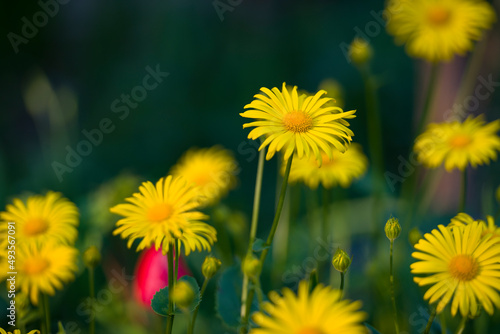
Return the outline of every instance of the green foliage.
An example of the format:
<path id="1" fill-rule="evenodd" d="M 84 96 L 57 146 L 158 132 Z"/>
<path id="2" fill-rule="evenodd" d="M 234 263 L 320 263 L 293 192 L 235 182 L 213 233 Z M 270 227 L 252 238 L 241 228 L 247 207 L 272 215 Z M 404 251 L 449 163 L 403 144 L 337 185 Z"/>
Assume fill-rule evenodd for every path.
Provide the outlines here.
<path id="1" fill-rule="evenodd" d="M 169 299 L 168 286 L 163 288 L 156 292 L 151 302 L 151 306 L 154 312 L 161 316 L 166 317 L 170 314 L 168 307 L 169 303 Z M 188 308 L 184 309 L 184 312 L 193 312 L 200 303 L 201 302 L 200 289 L 197 282 L 195 278 L 188 276 L 183 276 L 178 280 L 187 282 L 195 292 L 195 297 L 192 302 Z M 179 309 L 175 309 L 173 313 L 182 315 L 183 311 Z"/>

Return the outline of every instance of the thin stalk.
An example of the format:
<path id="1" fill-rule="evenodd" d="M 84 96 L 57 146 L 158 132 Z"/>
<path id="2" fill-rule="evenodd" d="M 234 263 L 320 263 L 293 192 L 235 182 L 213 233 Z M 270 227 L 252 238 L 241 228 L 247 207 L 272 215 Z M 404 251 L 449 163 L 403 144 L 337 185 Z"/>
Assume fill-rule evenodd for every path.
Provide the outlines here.
<path id="1" fill-rule="evenodd" d="M 175 285 L 174 270 L 174 251 L 175 245 L 170 245 L 169 251 L 167 255 L 168 261 L 168 291 L 169 295 L 168 308 L 167 323 L 166 330 L 166 334 L 171 334 L 172 332 L 175 314 L 174 313 L 174 303 L 172 298 L 173 294 L 173 290 Z M 175 239 L 174 243 L 177 241 Z"/>
<path id="2" fill-rule="evenodd" d="M 459 212 L 464 212 L 466 204 L 467 190 L 467 169 L 466 167 L 462 173 L 462 174 L 461 194 L 459 208 Z"/>
<path id="3" fill-rule="evenodd" d="M 441 313 L 439 317 L 440 319 L 441 329 L 441 333 L 443 334 L 447 334 L 447 330 L 445 314 L 443 313 Z"/>
<path id="4" fill-rule="evenodd" d="M 199 309 L 201 303 L 197 305 L 197 306 L 193 313 L 192 319 L 189 325 L 188 332 L 188 334 L 193 334 L 194 330 L 195 323 L 196 319 Z M 202 299 L 205 291 L 208 284 L 209 279 L 205 278 L 202 287 L 200 291 L 200 298 Z"/>
<path id="5" fill-rule="evenodd" d="M 431 313 L 428 322 L 424 331 L 424 334 L 428 334 L 429 333 L 432 326 L 433 321 L 436 315 L 436 311 L 435 308 Z"/>
<path id="6" fill-rule="evenodd" d="M 247 251 L 247 256 L 252 255 L 252 249 L 254 241 L 255 241 L 258 224 L 258 218 L 259 214 L 261 193 L 263 174 L 265 155 L 265 148 L 260 151 L 259 156 L 256 179 L 256 183 L 255 187 L 253 209 L 251 223 L 251 227 L 249 241 L 249 245 Z M 242 288 L 241 305 L 240 313 L 243 323 L 243 328 L 246 328 L 246 322 L 249 319 L 244 317 L 247 313 L 247 300 L 249 292 L 248 289 L 249 277 L 244 273 Z"/>
<path id="7" fill-rule="evenodd" d="M 341 277 L 340 284 L 340 288 L 341 296 L 343 295 L 344 285 L 344 276 L 345 276 L 344 272 L 340 272 L 340 279 Z"/>
<path id="8" fill-rule="evenodd" d="M 427 86 L 427 90 L 425 95 L 425 99 L 422 112 L 416 129 L 416 135 L 418 135 L 422 132 L 423 128 L 427 122 L 434 97 L 436 91 L 436 87 L 439 71 L 439 67 L 438 63 L 432 63 L 429 81 Z"/>
<path id="9" fill-rule="evenodd" d="M 391 294 L 391 298 L 393 310 L 394 323 L 396 332 L 396 334 L 399 334 L 399 326 L 397 318 L 397 311 L 395 297 L 394 281 L 393 268 L 393 248 L 394 240 L 390 240 L 390 276 Z"/>
<path id="10" fill-rule="evenodd" d="M 263 302 L 263 294 L 261 286 L 260 281 L 259 279 L 255 279 L 254 282 L 255 288 L 254 288 L 257 294 L 257 297 L 259 305 L 261 305 Z"/>
<path id="11" fill-rule="evenodd" d="M 44 327 L 43 327 L 45 331 L 42 333 L 50 334 L 50 313 L 48 296 L 46 294 L 42 294 L 42 299 L 41 304 L 43 317 L 44 319 L 43 324 L 44 322 Z"/>
<path id="12" fill-rule="evenodd" d="M 179 243 L 177 240 L 174 242 L 175 246 L 175 258 L 174 263 L 175 267 L 174 268 L 174 279 L 177 280 L 178 276 L 179 261 L 180 251 Z"/>
<path id="13" fill-rule="evenodd" d="M 95 296 L 94 275 L 94 269 L 90 267 L 88 268 L 89 274 L 89 294 L 91 301 L 91 310 L 95 310 Z M 94 334 L 95 332 L 95 313 L 91 318 L 90 326 L 89 330 L 90 334 Z"/>
<path id="14" fill-rule="evenodd" d="M 321 235 L 325 236 L 329 234 L 328 221 L 329 206 L 330 200 L 330 190 L 324 187 L 323 188 L 323 211 L 322 224 Z"/>
<path id="15" fill-rule="evenodd" d="M 462 319 L 458 328 L 456 334 L 462 334 L 465 329 L 468 318 L 467 316 L 463 317 L 462 318 Z"/>

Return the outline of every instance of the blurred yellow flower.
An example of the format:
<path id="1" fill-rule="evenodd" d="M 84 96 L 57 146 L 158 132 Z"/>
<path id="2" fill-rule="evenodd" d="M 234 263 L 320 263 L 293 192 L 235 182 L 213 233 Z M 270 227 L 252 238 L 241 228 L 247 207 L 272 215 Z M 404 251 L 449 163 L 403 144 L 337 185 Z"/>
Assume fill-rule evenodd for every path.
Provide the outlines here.
<path id="1" fill-rule="evenodd" d="M 320 82 L 319 86 L 319 90 L 323 90 L 327 92 L 326 96 L 333 99 L 324 104 L 326 107 L 331 106 L 337 106 L 343 109 L 344 105 L 344 90 L 341 84 L 336 80 L 331 78 L 327 78 Z"/>
<path id="2" fill-rule="evenodd" d="M 500 308 L 500 296 L 498 292 L 500 288 L 500 246 L 491 235 L 483 235 L 483 229 L 479 222 L 473 222 L 465 226 L 456 226 L 452 230 L 441 225 L 430 233 L 426 233 L 423 238 L 414 246 L 418 251 L 411 254 L 417 261 L 411 265 L 412 273 L 418 275 L 426 275 L 426 277 L 414 277 L 414 281 L 421 286 L 432 285 L 423 296 L 431 304 L 439 301 L 436 310 L 439 314 L 451 300 L 451 312 L 454 317 L 459 309 L 462 317 L 478 315 L 479 304 L 491 315 L 494 311 L 493 305 Z"/>
<path id="3" fill-rule="evenodd" d="M 1 328 L 0 329 L 0 334 L 22 334 L 20 330 L 18 329 L 16 329 L 12 332 L 8 332 Z M 41 332 L 38 330 L 33 330 L 27 333 L 28 334 L 38 334 Z"/>
<path id="4" fill-rule="evenodd" d="M 297 296 L 288 288 L 283 289 L 283 297 L 274 291 L 269 294 L 269 302 L 264 303 L 262 311 L 253 314 L 253 320 L 259 327 L 250 330 L 250 334 L 266 334 L 287 333 L 308 334 L 367 333 L 367 329 L 362 323 L 366 318 L 366 314 L 360 311 L 361 301 L 351 302 L 347 300 L 341 300 L 341 292 L 328 286 L 318 285 L 310 294 L 307 281 L 300 281 Z"/>
<path id="5" fill-rule="evenodd" d="M 309 158 L 303 157 L 302 159 L 294 158 L 290 172 L 289 181 L 294 182 L 298 181 L 303 182 L 312 189 L 316 189 L 320 182 L 324 188 L 330 188 L 339 185 L 345 188 L 349 187 L 354 180 L 359 178 L 367 171 L 368 160 L 363 153 L 360 144 L 353 143 L 344 154 L 334 149 L 330 150 L 334 159 L 330 159 L 325 153 L 322 153 L 322 162 L 320 165 L 314 157 Z M 284 171 L 284 165 L 283 163 L 282 174 Z"/>
<path id="6" fill-rule="evenodd" d="M 14 222 L 15 228 L 16 245 L 20 245 L 27 242 L 40 244 L 51 241 L 64 244 L 74 244 L 78 234 L 77 230 L 79 213 L 77 207 L 67 199 L 63 197 L 61 193 L 49 191 L 45 196 L 39 195 L 30 196 L 25 203 L 19 198 L 14 199 L 12 204 L 8 204 L 5 211 L 0 213 L 0 234 L 6 237 L 8 229 L 8 222 Z M 1 246 L 5 248 L 7 242 L 7 238 L 2 238 Z"/>
<path id="7" fill-rule="evenodd" d="M 357 65 L 363 65 L 370 61 L 373 55 L 373 50 L 369 43 L 365 40 L 361 38 L 355 38 L 351 43 L 349 47 L 349 56 L 353 63 Z"/>
<path id="8" fill-rule="evenodd" d="M 497 151 L 500 150 L 500 137 L 496 134 L 500 127 L 500 119 L 487 124 L 486 125 L 482 115 L 475 118 L 469 117 L 462 123 L 455 121 L 447 123 L 429 124 L 426 131 L 417 137 L 414 147 L 418 160 L 426 166 L 430 168 L 435 168 L 439 166 L 443 163 L 447 171 L 457 168 L 463 171 L 469 164 L 473 167 L 485 164 L 489 164 L 490 160 L 495 160 L 497 156 Z"/>
<path id="9" fill-rule="evenodd" d="M 20 290 L 28 295 L 33 304 L 37 306 L 40 293 L 51 295 L 55 295 L 55 289 L 62 289 L 64 284 L 74 279 L 74 275 L 77 270 L 77 262 L 78 250 L 70 246 L 48 242 L 41 245 L 37 245 L 33 243 L 22 245 L 16 248 L 16 268 L 17 272 L 16 283 Z"/>
<path id="10" fill-rule="evenodd" d="M 116 223 L 117 227 L 114 231 L 113 235 L 120 235 L 124 239 L 128 239 L 128 247 L 130 248 L 136 239 L 142 239 L 137 247 L 137 251 L 147 248 L 154 244 L 156 250 L 161 249 L 164 254 L 168 253 L 170 245 L 177 239 L 183 244 L 186 255 L 195 250 L 201 251 L 206 249 L 211 250 L 211 246 L 216 240 L 216 230 L 211 226 L 200 221 L 209 218 L 205 214 L 194 210 L 198 208 L 197 193 L 193 186 L 184 179 L 180 177 L 167 176 L 166 178 L 161 178 L 155 185 L 151 182 L 144 182 L 139 188 L 139 192 L 126 199 L 127 203 L 117 205 L 111 208 L 111 212 L 125 217 Z"/>
<path id="11" fill-rule="evenodd" d="M 484 236 L 488 234 L 495 238 L 500 238 L 500 227 L 496 226 L 493 216 L 487 216 L 487 223 L 483 220 L 475 220 L 469 215 L 465 213 L 459 213 L 457 216 L 453 217 L 447 227 L 452 229 L 455 227 L 463 227 L 474 222 L 478 222 L 482 232 L 481 236 Z M 495 239 L 499 242 L 500 242 L 500 239 Z"/>
<path id="12" fill-rule="evenodd" d="M 213 148 L 197 149 L 192 149 L 186 152 L 175 166 L 170 170 L 170 174 L 174 176 L 182 176 L 197 187 L 198 195 L 198 199 L 201 205 L 212 205 L 216 203 L 232 189 L 236 183 L 237 163 L 230 151 L 224 149 L 218 146 L 211 147 Z"/>
<path id="13" fill-rule="evenodd" d="M 496 16 L 493 7 L 484 0 L 390 0 L 388 4 L 387 31 L 393 35 L 398 44 L 406 43 L 406 49 L 409 55 L 427 60 L 432 62 L 447 61 L 451 60 L 455 54 L 462 55 L 473 49 L 473 42 L 481 39 L 484 30 L 491 28 Z"/>
<path id="14" fill-rule="evenodd" d="M 310 157 L 313 153 L 320 165 L 323 160 L 321 152 L 325 152 L 331 160 L 333 158 L 332 149 L 333 147 L 342 152 L 346 151 L 354 133 L 346 126 L 350 125 L 345 119 L 355 118 L 355 110 L 345 112 L 340 108 L 335 106 L 325 107 L 330 98 L 321 98 L 326 92 L 321 90 L 313 96 L 309 96 L 302 100 L 298 95 L 296 85 L 290 93 L 283 82 L 282 92 L 276 87 L 271 90 L 265 87 L 261 88 L 262 93 L 256 94 L 254 100 L 243 108 L 248 110 L 240 114 L 242 117 L 255 119 L 256 121 L 244 124 L 242 128 L 255 127 L 249 134 L 247 138 L 256 139 L 262 136 L 264 140 L 259 149 L 260 150 L 268 145 L 267 160 L 271 159 L 275 153 L 284 149 L 284 156 L 287 161 L 295 151 L 299 159 L 303 157 Z"/>

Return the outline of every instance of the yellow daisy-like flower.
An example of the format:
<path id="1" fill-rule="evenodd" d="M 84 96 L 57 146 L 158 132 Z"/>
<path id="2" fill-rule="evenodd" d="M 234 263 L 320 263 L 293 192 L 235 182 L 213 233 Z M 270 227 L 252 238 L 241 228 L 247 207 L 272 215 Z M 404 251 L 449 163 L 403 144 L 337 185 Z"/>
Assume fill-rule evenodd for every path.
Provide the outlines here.
<path id="1" fill-rule="evenodd" d="M 427 277 L 414 277 L 414 281 L 421 286 L 432 285 L 426 292 L 424 298 L 431 304 L 438 301 L 436 312 L 440 313 L 451 300 L 451 315 L 456 315 L 458 308 L 463 317 L 469 315 L 474 316 L 478 314 L 480 304 L 491 315 L 494 311 L 493 305 L 500 308 L 500 296 L 498 292 L 500 288 L 500 244 L 490 235 L 483 235 L 483 229 L 478 222 L 473 222 L 465 226 L 457 226 L 452 229 L 440 225 L 430 233 L 425 234 L 423 238 L 414 246 L 418 251 L 411 254 L 415 259 L 420 260 L 411 265 L 412 274 L 425 275 Z"/>
<path id="2" fill-rule="evenodd" d="M 14 332 L 8 332 L 1 328 L 0 329 L 0 334 L 22 334 L 20 330 L 19 329 L 15 329 Z M 40 331 L 38 330 L 33 330 L 27 333 L 28 334 L 40 334 Z"/>
<path id="3" fill-rule="evenodd" d="M 274 291 L 269 294 L 270 302 L 266 302 L 262 307 L 263 312 L 258 312 L 253 315 L 253 320 L 259 327 L 250 330 L 250 334 L 308 334 L 369 333 L 362 323 L 366 318 L 366 314 L 360 311 L 361 301 L 351 302 L 347 300 L 341 300 L 341 292 L 328 286 L 318 285 L 310 294 L 307 281 L 300 281 L 297 296 L 288 288 L 283 289 L 283 297 Z"/>
<path id="4" fill-rule="evenodd" d="M 303 182 L 312 189 L 316 189 L 320 182 L 324 188 L 331 188 L 335 186 L 340 185 L 345 188 L 349 187 L 353 180 L 361 177 L 367 170 L 368 161 L 366 157 L 363 153 L 360 145 L 353 143 L 345 153 L 333 150 L 333 159 L 330 159 L 324 152 L 322 155 L 323 160 L 321 166 L 314 157 L 298 159 L 293 160 L 289 178 L 290 182 L 300 181 Z"/>
<path id="5" fill-rule="evenodd" d="M 216 240 L 216 230 L 211 226 L 200 221 L 209 218 L 205 214 L 194 210 L 198 208 L 197 193 L 194 187 L 181 177 L 168 176 L 160 179 L 155 185 L 151 182 L 144 182 L 139 188 L 139 192 L 125 200 L 130 203 L 120 204 L 111 208 L 111 212 L 126 217 L 116 222 L 117 228 L 113 231 L 114 236 L 120 234 L 123 239 L 128 238 L 128 247 L 130 248 L 136 239 L 142 239 L 137 247 L 137 251 L 147 248 L 154 244 L 157 251 L 160 247 L 165 255 L 168 251 L 171 244 L 176 240 L 180 241 L 184 246 L 186 256 L 193 250 L 211 250 L 211 246 Z"/>
<path id="6" fill-rule="evenodd" d="M 170 170 L 170 174 L 176 176 L 181 176 L 196 186 L 198 192 L 199 200 L 201 205 L 212 205 L 219 201 L 221 197 L 225 196 L 229 190 L 233 188 L 236 183 L 237 163 L 230 151 L 224 149 L 218 146 L 205 149 L 192 149 L 186 152 L 175 166 Z"/>
<path id="7" fill-rule="evenodd" d="M 56 289 L 61 290 L 64 284 L 74 279 L 74 275 L 77 269 L 77 262 L 78 252 L 74 247 L 49 242 L 41 245 L 37 245 L 33 243 L 22 245 L 16 248 L 16 267 L 17 273 L 16 280 L 16 284 L 22 292 L 27 294 L 34 305 L 38 305 L 39 293 L 54 295 Z"/>
<path id="8" fill-rule="evenodd" d="M 485 1 L 479 0 L 391 0 L 386 11 L 388 21 L 387 26 L 388 32 L 393 35 L 398 44 L 406 43 L 406 49 L 409 55 L 427 60 L 432 62 L 447 61 L 451 60 L 455 54 L 463 55 L 473 49 L 473 42 L 481 39 L 484 30 L 491 28 L 496 16 L 493 7 Z"/>
<path id="9" fill-rule="evenodd" d="M 0 234 L 3 236 L 7 235 L 8 227 L 8 222 L 15 222 L 15 230 L 16 244 L 19 245 L 26 242 L 40 244 L 51 241 L 64 244 L 74 244 L 78 234 L 77 230 L 79 213 L 77 207 L 71 202 L 63 197 L 61 193 L 49 191 L 45 196 L 39 195 L 31 196 L 27 199 L 26 203 L 17 198 L 13 200 L 13 204 L 6 205 L 6 212 L 0 212 Z M 1 246 L 5 248 L 7 243 L 7 238 L 2 239 Z"/>
<path id="10" fill-rule="evenodd" d="M 495 238 L 500 238 L 500 227 L 496 226 L 493 216 L 487 216 L 487 223 L 483 220 L 475 220 L 469 215 L 465 213 L 459 213 L 458 215 L 452 218 L 450 223 L 447 227 L 451 228 L 458 227 L 463 227 L 467 225 L 477 221 L 479 225 L 482 230 L 481 236 L 490 235 Z M 497 239 L 498 242 L 500 239 Z"/>
<path id="11" fill-rule="evenodd" d="M 455 121 L 447 123 L 429 124 L 426 131 L 417 137 L 414 147 L 418 159 L 421 163 L 430 168 L 435 168 L 439 166 L 443 163 L 447 171 L 457 168 L 463 171 L 469 163 L 474 167 L 485 164 L 489 164 L 490 160 L 495 160 L 497 156 L 497 151 L 500 150 L 500 137 L 496 134 L 500 128 L 500 119 L 486 124 L 482 115 L 475 118 L 469 117 L 462 123 Z"/>
<path id="12" fill-rule="evenodd" d="M 325 152 L 331 160 L 333 158 L 332 147 L 340 151 L 345 152 L 354 134 L 348 127 L 349 123 L 345 120 L 354 118 L 355 110 L 345 112 L 337 106 L 324 106 L 327 102 L 333 99 L 320 97 L 327 92 L 321 90 L 313 96 L 309 96 L 304 99 L 299 98 L 296 85 L 290 93 L 283 82 L 282 92 L 276 87 L 271 90 L 265 87 L 261 88 L 262 93 L 256 94 L 254 100 L 244 107 L 246 111 L 240 114 L 242 117 L 255 119 L 256 121 L 244 124 L 242 128 L 255 127 L 249 134 L 247 138 L 256 139 L 263 136 L 264 140 L 259 150 L 268 146 L 268 151 L 266 155 L 267 160 L 271 159 L 276 152 L 283 150 L 286 161 L 295 152 L 299 158 L 313 154 L 321 165 L 323 159 L 320 152 Z"/>

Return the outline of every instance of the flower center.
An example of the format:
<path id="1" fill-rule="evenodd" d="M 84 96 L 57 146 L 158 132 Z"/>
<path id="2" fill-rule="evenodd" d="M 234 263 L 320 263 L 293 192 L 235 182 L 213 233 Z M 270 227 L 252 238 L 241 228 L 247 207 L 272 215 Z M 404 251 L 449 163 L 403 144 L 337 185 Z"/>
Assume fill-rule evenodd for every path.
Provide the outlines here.
<path id="1" fill-rule="evenodd" d="M 25 222 L 23 231 L 25 235 L 30 236 L 32 236 L 40 234 L 46 231 L 47 231 L 48 227 L 49 227 L 47 223 L 44 219 L 38 218 L 32 218 L 30 219 L 29 219 Z"/>
<path id="2" fill-rule="evenodd" d="M 36 258 L 31 258 L 27 260 L 24 264 L 23 268 L 25 273 L 28 275 L 37 275 L 43 272 L 49 267 L 50 263 L 46 259 L 38 257 L 34 257 Z"/>
<path id="3" fill-rule="evenodd" d="M 449 264 L 449 270 L 452 276 L 457 279 L 463 281 L 469 281 L 475 278 L 479 271 L 479 266 L 476 260 L 472 257 L 468 255 L 457 255 L 452 258 Z"/>
<path id="4" fill-rule="evenodd" d="M 167 219 L 171 216 L 172 212 L 173 211 L 171 206 L 165 203 L 160 203 L 150 208 L 147 214 L 148 219 L 153 222 L 159 222 L 163 221 Z"/>
<path id="5" fill-rule="evenodd" d="M 311 117 L 305 113 L 301 111 L 293 111 L 286 114 L 283 119 L 283 123 L 286 129 L 292 132 L 297 133 L 301 133 L 306 132 L 312 128 L 313 122 Z"/>
<path id="6" fill-rule="evenodd" d="M 309 327 L 305 328 L 304 328 L 298 331 L 296 334 L 326 334 L 323 331 L 317 328 Z"/>
<path id="7" fill-rule="evenodd" d="M 458 135 L 454 137 L 450 140 L 451 147 L 452 146 L 456 148 L 462 148 L 470 144 L 471 142 L 471 140 L 469 136 L 465 135 Z"/>
<path id="8" fill-rule="evenodd" d="M 445 8 L 437 6 L 429 9 L 427 13 L 427 16 L 430 23 L 436 26 L 441 26 L 445 24 L 449 21 L 451 14 L 449 10 Z"/>

